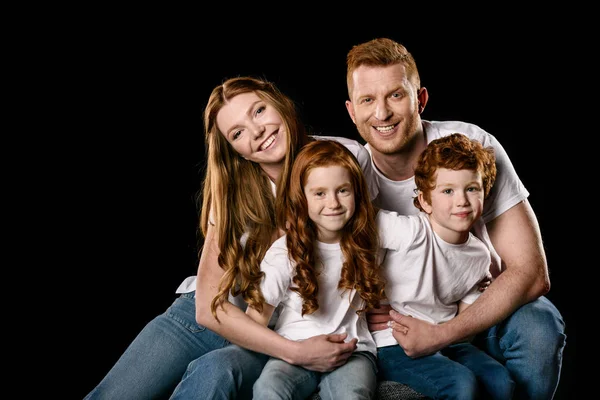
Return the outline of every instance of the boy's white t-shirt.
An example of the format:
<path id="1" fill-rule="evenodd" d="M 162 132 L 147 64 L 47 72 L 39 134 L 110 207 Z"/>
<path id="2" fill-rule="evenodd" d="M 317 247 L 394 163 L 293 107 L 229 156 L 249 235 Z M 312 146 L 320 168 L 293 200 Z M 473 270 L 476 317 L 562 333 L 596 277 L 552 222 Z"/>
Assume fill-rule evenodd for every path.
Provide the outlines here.
<path id="1" fill-rule="evenodd" d="M 382 274 L 386 281 L 386 294 L 391 307 L 402 314 L 407 315 L 436 324 L 446 322 L 457 314 L 459 300 L 470 304 L 479 297 L 478 283 L 485 277 L 490 267 L 491 257 L 489 247 L 472 233 L 464 244 L 452 244 L 444 241 L 433 230 L 427 214 L 420 212 L 416 215 L 404 216 L 392 211 L 380 210 L 377 215 L 377 225 L 380 238 L 380 247 L 384 250 L 382 254 Z M 398 344 L 392 334 L 392 330 L 390 328 L 372 333 L 378 347 Z"/>
<path id="2" fill-rule="evenodd" d="M 482 143 L 483 147 L 492 146 L 495 152 L 497 172 L 497 176 L 488 198 L 485 199 L 482 217 L 483 222 L 478 223 L 474 228 L 475 234 L 486 243 L 492 252 L 492 266 L 490 271 L 495 278 L 502 270 L 501 261 L 490 240 L 484 225 L 527 198 L 529 193 L 520 180 L 505 150 L 494 136 L 473 124 L 457 121 L 424 121 L 423 126 L 427 142 L 455 133 L 461 133 Z M 378 196 L 374 202 L 375 205 L 384 210 L 395 211 L 402 215 L 414 215 L 419 213 L 419 209 L 414 206 L 413 199 L 416 195 L 415 191 L 416 187 L 414 177 L 401 181 L 394 181 L 387 178 L 380 172 L 371 160 L 372 164 L 371 173 L 375 180 Z M 368 143 L 365 147 L 370 153 L 370 147 Z"/>
<path id="3" fill-rule="evenodd" d="M 294 341 L 304 340 L 320 334 L 333 334 L 348 333 L 347 340 L 358 338 L 357 351 L 368 351 L 376 355 L 376 346 L 372 336 L 369 331 L 364 312 L 360 316 L 355 312 L 365 306 L 364 300 L 353 290 L 342 290 L 337 288 L 341 275 L 343 256 L 339 243 L 331 244 L 316 242 L 315 247 L 318 263 L 318 300 L 319 308 L 315 313 L 302 315 L 302 299 L 300 295 L 289 288 L 294 286 L 292 280 L 295 275 L 295 264 L 289 258 L 285 235 L 274 242 L 266 254 L 261 264 L 261 270 L 266 273 L 261 283 L 261 290 L 267 303 L 276 307 L 281 304 L 279 317 L 275 326 L 274 330 L 282 336 Z"/>

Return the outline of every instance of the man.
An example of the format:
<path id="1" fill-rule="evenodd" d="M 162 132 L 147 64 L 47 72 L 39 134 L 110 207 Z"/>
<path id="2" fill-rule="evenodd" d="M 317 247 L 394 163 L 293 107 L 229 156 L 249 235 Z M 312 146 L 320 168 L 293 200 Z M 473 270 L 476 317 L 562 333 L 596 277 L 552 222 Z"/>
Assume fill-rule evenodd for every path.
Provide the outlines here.
<path id="1" fill-rule="evenodd" d="M 529 194 L 520 181 L 504 149 L 494 137 L 475 125 L 461 122 L 433 122 L 422 120 L 420 116 L 428 101 L 428 90 L 420 85 L 420 79 L 414 59 L 405 47 L 384 37 L 352 47 L 347 57 L 347 81 L 349 97 L 346 108 L 371 154 L 379 191 L 376 206 L 403 214 L 414 214 L 419 211 L 413 206 L 414 188 L 413 168 L 419 155 L 431 140 L 457 132 L 481 141 L 484 146 L 493 145 L 497 157 L 498 179 L 485 206 L 483 216 L 489 237 L 480 229 L 479 234 L 499 256 L 491 269 L 494 280 L 476 302 L 463 313 L 443 324 L 435 325 L 392 311 L 385 307 L 374 311 L 369 318 L 372 331 L 387 328 L 391 316 L 396 325 L 391 333 L 408 356 L 415 357 L 431 354 L 449 345 L 476 334 L 475 344 L 506 365 L 517 384 L 516 397 L 543 399 L 552 398 L 558 384 L 562 362 L 562 353 L 566 339 L 562 317 L 552 303 L 544 296 L 550 289 L 548 270 L 537 218 L 527 199 Z"/>

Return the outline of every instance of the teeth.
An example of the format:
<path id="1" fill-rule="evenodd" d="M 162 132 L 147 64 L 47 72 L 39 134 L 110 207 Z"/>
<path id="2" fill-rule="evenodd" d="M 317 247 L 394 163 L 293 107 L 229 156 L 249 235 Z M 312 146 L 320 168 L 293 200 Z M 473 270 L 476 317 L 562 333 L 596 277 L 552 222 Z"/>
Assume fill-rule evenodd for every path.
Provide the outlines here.
<path id="1" fill-rule="evenodd" d="M 394 127 L 394 125 L 391 125 L 387 126 L 375 127 L 375 129 L 379 131 L 384 133 L 387 132 L 391 131 Z"/>
<path id="2" fill-rule="evenodd" d="M 264 150 L 270 146 L 273 142 L 275 139 L 275 135 L 271 135 L 260 147 L 260 150 Z"/>

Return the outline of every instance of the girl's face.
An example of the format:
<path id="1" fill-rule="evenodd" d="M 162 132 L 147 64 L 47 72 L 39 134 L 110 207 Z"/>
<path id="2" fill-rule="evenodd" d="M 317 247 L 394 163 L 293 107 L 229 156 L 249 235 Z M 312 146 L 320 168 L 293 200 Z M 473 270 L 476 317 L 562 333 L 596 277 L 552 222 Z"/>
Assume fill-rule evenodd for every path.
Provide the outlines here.
<path id="1" fill-rule="evenodd" d="M 235 96 L 232 100 L 219 110 L 216 120 L 218 129 L 232 146 L 234 150 L 247 160 L 260 164 L 263 169 L 281 168 L 287 151 L 287 132 L 280 115 L 271 105 L 260 99 L 256 93 L 250 92 Z"/>
<path id="2" fill-rule="evenodd" d="M 315 223 L 318 231 L 318 240 L 325 243 L 338 243 L 341 238 L 341 231 L 353 215 L 355 210 L 355 197 L 350 173 L 346 168 L 339 166 L 313 168 L 308 175 L 304 189 L 304 193 L 307 200 L 309 218 Z"/>

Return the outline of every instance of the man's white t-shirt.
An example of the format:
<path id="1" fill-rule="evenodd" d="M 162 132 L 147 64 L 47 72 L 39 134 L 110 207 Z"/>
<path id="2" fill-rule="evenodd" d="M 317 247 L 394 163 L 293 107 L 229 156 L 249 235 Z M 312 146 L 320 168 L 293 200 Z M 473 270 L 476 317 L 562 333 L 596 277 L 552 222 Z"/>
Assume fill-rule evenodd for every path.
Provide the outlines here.
<path id="1" fill-rule="evenodd" d="M 473 124 L 457 121 L 422 121 L 427 142 L 455 133 L 461 133 L 482 143 L 483 147 L 492 146 L 494 150 L 496 159 L 497 175 L 494 185 L 491 190 L 489 197 L 485 199 L 482 217 L 482 221 L 474 227 L 475 234 L 486 243 L 492 252 L 492 266 L 490 271 L 495 278 L 502 270 L 501 261 L 490 241 L 484 225 L 527 198 L 529 193 L 520 180 L 505 150 L 494 136 Z M 373 204 L 384 210 L 395 211 L 401 215 L 414 215 L 419 213 L 419 209 L 414 206 L 413 199 L 416 195 L 415 191 L 416 187 L 414 177 L 401 181 L 394 181 L 387 178 L 379 171 L 372 161 L 371 173 L 375 179 L 378 196 Z M 364 147 L 371 153 L 369 144 Z"/>

